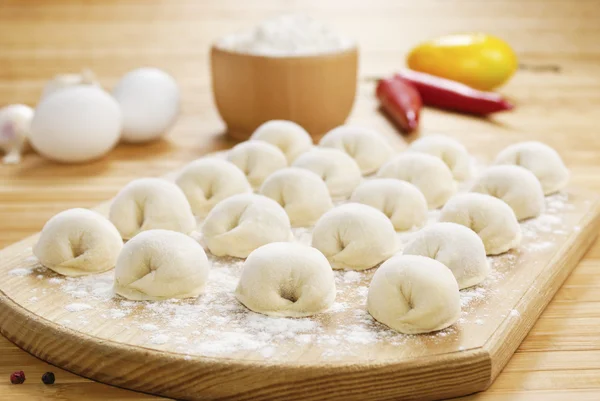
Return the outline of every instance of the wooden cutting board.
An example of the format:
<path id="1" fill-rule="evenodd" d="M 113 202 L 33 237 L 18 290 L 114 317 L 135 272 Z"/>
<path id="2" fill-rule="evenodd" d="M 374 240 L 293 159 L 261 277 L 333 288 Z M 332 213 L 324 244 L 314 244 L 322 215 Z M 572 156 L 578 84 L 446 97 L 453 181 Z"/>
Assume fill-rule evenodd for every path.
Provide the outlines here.
<path id="1" fill-rule="evenodd" d="M 2 250 L 0 256 L 0 332 L 19 346 L 42 359 L 83 376 L 125 388 L 177 398 L 205 400 L 361 400 L 438 399 L 468 394 L 486 389 L 499 373 L 555 293 L 596 237 L 600 224 L 600 203 L 591 194 L 571 190 L 546 198 L 546 213 L 539 218 L 523 222 L 524 240 L 519 249 L 491 259 L 494 274 L 481 285 L 461 292 L 463 314 L 458 324 L 434 334 L 409 336 L 397 333 L 374 321 L 364 309 L 369 282 L 374 272 L 336 272 L 337 300 L 330 310 L 315 317 L 302 319 L 271 318 L 247 311 L 232 295 L 243 261 L 230 258 L 212 258 L 213 266 L 206 293 L 196 300 L 153 302 L 133 302 L 112 296 L 112 272 L 85 278 L 65 278 L 41 267 L 32 255 L 31 248 L 36 241 L 36 235 Z M 295 232 L 297 241 L 310 241 L 310 230 L 300 229 Z M 407 241 L 411 234 L 401 234 L 400 241 Z M 106 213 L 106 203 L 97 209 Z"/>

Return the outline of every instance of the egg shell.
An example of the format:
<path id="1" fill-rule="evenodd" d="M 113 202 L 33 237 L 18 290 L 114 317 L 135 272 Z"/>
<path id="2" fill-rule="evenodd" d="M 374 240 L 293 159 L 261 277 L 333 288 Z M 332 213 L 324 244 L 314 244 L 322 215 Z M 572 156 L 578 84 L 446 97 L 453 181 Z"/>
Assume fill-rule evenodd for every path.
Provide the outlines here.
<path id="1" fill-rule="evenodd" d="M 144 142 L 158 139 L 163 136 L 174 123 L 179 113 L 180 105 L 180 92 L 175 79 L 162 70 L 155 68 L 141 68 L 129 72 L 119 81 L 113 91 L 113 95 L 120 105 L 123 116 L 123 125 L 122 140 L 128 142 Z"/>
<path id="2" fill-rule="evenodd" d="M 34 149 L 43 156 L 56 161 L 70 163 L 78 163 L 100 158 L 111 150 L 119 140 L 122 124 L 121 111 L 117 102 L 106 92 L 98 87 L 90 85 L 76 85 L 53 93 L 43 99 L 36 108 L 31 125 L 30 141 Z"/>

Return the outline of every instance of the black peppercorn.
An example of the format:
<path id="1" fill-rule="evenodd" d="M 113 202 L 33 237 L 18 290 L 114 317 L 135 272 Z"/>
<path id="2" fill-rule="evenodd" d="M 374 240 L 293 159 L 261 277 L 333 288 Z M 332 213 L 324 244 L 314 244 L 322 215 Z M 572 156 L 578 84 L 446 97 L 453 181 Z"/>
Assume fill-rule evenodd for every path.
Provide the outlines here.
<path id="1" fill-rule="evenodd" d="M 47 372 L 42 375 L 42 381 L 43 383 L 48 385 L 50 384 L 54 384 L 55 380 L 55 376 L 53 372 Z"/>

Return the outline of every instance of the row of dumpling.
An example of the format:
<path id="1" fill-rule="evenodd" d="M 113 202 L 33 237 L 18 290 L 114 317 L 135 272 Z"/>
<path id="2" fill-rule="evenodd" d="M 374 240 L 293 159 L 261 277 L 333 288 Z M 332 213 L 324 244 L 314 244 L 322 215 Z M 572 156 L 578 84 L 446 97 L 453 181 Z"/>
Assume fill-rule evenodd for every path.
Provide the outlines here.
<path id="1" fill-rule="evenodd" d="M 111 205 L 110 218 L 124 239 L 134 238 L 126 244 L 117 262 L 115 290 L 130 299 L 154 299 L 194 296 L 201 291 L 208 272 L 208 261 L 200 245 L 184 235 L 159 229 L 169 229 L 187 234 L 196 228 L 193 214 L 206 217 L 202 230 L 209 249 L 213 254 L 246 257 L 253 251 L 267 254 L 261 260 L 278 260 L 272 252 L 283 249 L 287 263 L 258 263 L 259 268 L 251 269 L 251 257 L 246 262 L 243 272 L 269 268 L 268 272 L 243 274 L 238 287 L 238 299 L 252 310 L 269 314 L 293 316 L 313 314 L 332 296 L 323 268 L 300 273 L 295 269 L 306 269 L 312 262 L 293 257 L 292 243 L 261 247 L 265 244 L 291 239 L 290 220 L 296 225 L 309 225 L 318 219 L 313 232 L 313 248 L 294 251 L 299 254 L 326 256 L 327 270 L 331 277 L 331 267 L 360 270 L 376 266 L 397 251 L 395 230 L 405 230 L 425 223 L 428 207 L 440 206 L 455 190 L 453 177 L 465 179 L 469 174 L 469 155 L 461 144 L 445 137 L 433 136 L 416 141 L 411 148 L 431 152 L 437 156 L 405 152 L 388 161 L 393 151 L 373 132 L 353 127 L 340 127 L 323 138 L 325 145 L 333 137 L 348 154 L 334 149 L 310 149 L 310 139 L 298 125 L 277 122 L 267 124 L 254 135 L 255 140 L 238 145 L 228 155 L 229 162 L 213 158 L 203 158 L 185 167 L 176 181 L 183 191 L 173 184 L 159 179 L 143 179 L 132 182 L 119 193 Z M 63 274 L 82 274 L 111 269 L 122 244 L 114 227 L 103 234 L 85 236 L 99 216 L 79 209 L 69 215 L 59 214 L 47 224 L 35 251 L 42 263 Z M 424 229 L 408 253 L 435 257 L 451 270 L 450 277 L 454 284 L 446 282 L 448 305 L 459 298 L 456 278 L 461 289 L 479 283 L 488 272 L 483 243 L 474 233 L 455 224 L 445 223 Z M 514 246 L 519 226 L 495 207 L 486 207 L 491 198 L 509 214 L 513 211 L 500 200 L 472 193 L 479 201 L 454 197 L 442 211 L 442 219 L 467 225 L 481 236 L 489 254 L 501 253 Z M 443 318 L 454 314 L 438 310 L 429 322 L 417 321 L 405 326 L 398 323 L 397 314 L 403 309 L 377 304 L 378 293 L 389 291 L 388 285 L 369 294 L 369 312 L 379 320 L 402 332 L 420 332 L 440 329 L 454 320 Z M 486 173 L 479 179 L 481 190 L 504 198 L 518 207 L 521 185 L 504 185 L 507 174 L 501 173 L 500 185 Z M 527 154 L 527 143 L 512 151 L 520 154 L 519 161 L 529 160 L 532 167 L 556 153 L 543 145 L 537 145 L 541 151 Z M 306 278 L 294 281 L 298 287 L 304 281 L 311 288 L 329 288 L 322 299 L 308 290 L 300 302 L 298 289 L 281 284 L 291 276 Z M 390 174 L 394 179 L 373 179 L 360 184 L 360 170 L 371 172 L 377 169 L 381 165 L 378 175 Z M 429 255 L 430 243 L 441 239 L 451 244 L 448 249 L 462 249 Z M 337 198 L 343 198 L 354 189 L 351 200 L 374 207 L 351 203 L 333 209 L 329 192 Z M 261 141 L 272 140 L 290 157 L 299 168 L 285 168 L 281 150 Z M 435 286 L 436 278 L 421 274 L 426 286 Z M 248 181 L 254 183 L 266 197 L 252 194 Z M 66 262 L 58 264 L 46 256 L 56 254 Z M 380 314 L 386 310 L 394 316 L 393 321 Z M 84 214 L 89 214 L 90 226 L 84 227 Z M 395 265 L 399 260 L 395 257 L 383 266 Z M 308 139 L 309 146 L 300 146 L 301 138 Z M 77 233 L 65 236 L 60 229 Z M 410 179 L 415 186 L 398 178 Z M 417 265 L 434 263 L 421 260 Z M 366 155 L 358 150 L 370 148 Z M 417 187 L 428 192 L 429 199 Z M 463 254 L 472 255 L 466 262 Z M 110 243 L 114 252 L 107 252 Z"/>

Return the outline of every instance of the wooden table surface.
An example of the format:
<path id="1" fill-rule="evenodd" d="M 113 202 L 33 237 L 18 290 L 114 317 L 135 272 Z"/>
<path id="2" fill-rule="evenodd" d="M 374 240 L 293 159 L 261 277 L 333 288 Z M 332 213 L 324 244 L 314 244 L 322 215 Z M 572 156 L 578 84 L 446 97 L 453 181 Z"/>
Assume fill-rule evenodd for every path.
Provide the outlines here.
<path id="1" fill-rule="evenodd" d="M 522 68 L 502 91 L 517 103 L 516 111 L 485 120 L 426 109 L 422 116 L 422 133 L 442 132 L 460 139 L 473 153 L 490 158 L 506 144 L 526 139 L 543 140 L 559 150 L 572 172 L 572 184 L 598 191 L 600 187 L 600 132 L 598 126 L 600 91 L 600 0 L 464 0 L 446 1 L 352 0 L 310 1 L 246 0 L 160 1 L 125 0 L 67 1 L 36 1 L 2 0 L 0 4 L 0 105 L 12 103 L 35 104 L 45 80 L 56 74 L 92 67 L 105 87 L 110 88 L 124 72 L 146 64 L 166 69 L 176 77 L 183 91 L 183 109 L 181 118 L 165 140 L 143 146 L 119 145 L 108 157 L 96 162 L 78 166 L 54 164 L 30 153 L 19 166 L 0 166 L 0 248 L 40 230 L 45 221 L 57 212 L 72 207 L 90 207 L 113 196 L 126 182 L 138 177 L 160 175 L 210 151 L 231 146 L 211 99 L 208 63 L 209 44 L 220 35 L 251 26 L 264 18 L 286 12 L 304 12 L 358 39 L 361 51 L 361 78 L 358 98 L 351 119 L 391 133 L 395 132 L 375 110 L 372 77 L 388 74 L 402 66 L 406 51 L 418 41 L 440 34 L 459 31 L 485 31 L 501 36 L 513 45 L 520 59 Z M 596 243 L 561 289 L 494 384 L 487 392 L 464 398 L 470 400 L 599 400 L 600 392 L 600 243 Z M 145 400 L 153 397 L 89 381 L 38 360 L 0 337 L 0 400 Z M 10 385 L 9 374 L 16 370 L 24 370 L 29 378 L 23 386 Z M 58 382 L 52 386 L 41 385 L 40 376 L 47 370 L 55 371 Z"/>

